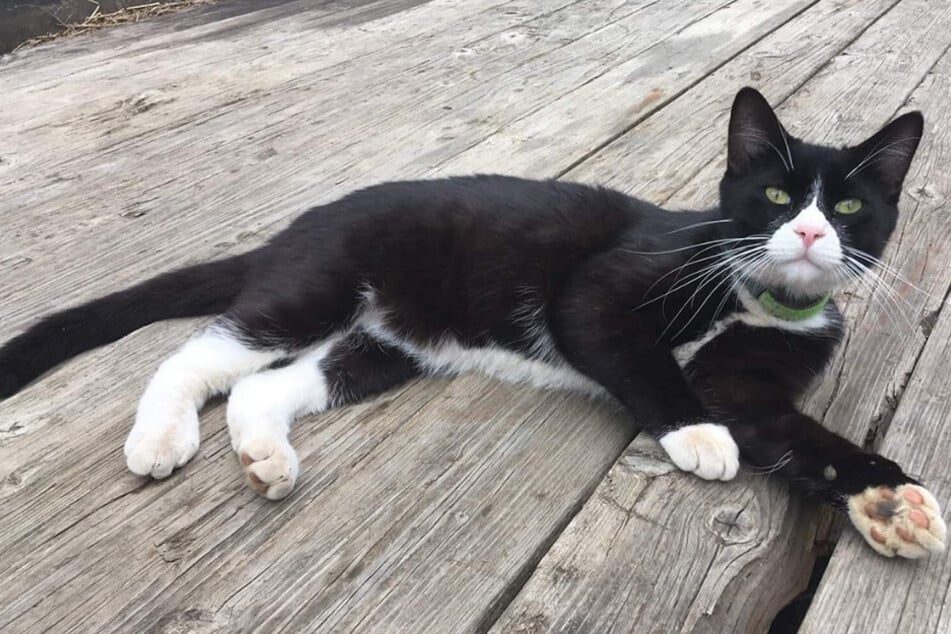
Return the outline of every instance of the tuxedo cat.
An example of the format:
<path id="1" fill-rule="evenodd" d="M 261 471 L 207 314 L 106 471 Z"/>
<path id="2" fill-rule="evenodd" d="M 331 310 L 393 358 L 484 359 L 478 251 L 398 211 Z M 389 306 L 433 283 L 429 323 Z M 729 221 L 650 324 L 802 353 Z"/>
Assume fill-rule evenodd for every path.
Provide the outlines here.
<path id="1" fill-rule="evenodd" d="M 287 434 L 295 418 L 362 400 L 422 375 L 479 371 L 512 381 L 606 395 L 622 403 L 637 422 L 654 435 L 678 467 L 711 481 L 734 478 L 740 459 L 788 479 L 794 486 L 843 510 L 873 549 L 886 556 L 918 557 L 942 549 L 946 529 L 933 496 L 887 458 L 865 451 L 796 410 L 796 400 L 828 362 L 845 326 L 830 294 L 875 264 L 896 224 L 898 196 L 923 130 L 920 113 L 903 114 L 857 147 L 834 148 L 810 144 L 789 135 L 759 92 L 746 87 L 735 96 L 729 127 L 727 168 L 720 185 L 720 207 L 704 211 L 673 213 L 614 191 L 572 183 L 485 176 L 381 184 L 307 211 L 268 244 L 250 253 L 174 271 L 46 318 L 0 348 L 0 398 L 9 397 L 59 363 L 158 320 L 219 314 L 216 320 L 160 366 L 146 388 L 124 450 L 129 470 L 162 479 L 195 455 L 199 444 L 198 411 L 211 395 L 231 391 L 226 416 L 233 446 L 253 488 L 274 500 L 290 494 L 298 476 L 298 461 Z"/>

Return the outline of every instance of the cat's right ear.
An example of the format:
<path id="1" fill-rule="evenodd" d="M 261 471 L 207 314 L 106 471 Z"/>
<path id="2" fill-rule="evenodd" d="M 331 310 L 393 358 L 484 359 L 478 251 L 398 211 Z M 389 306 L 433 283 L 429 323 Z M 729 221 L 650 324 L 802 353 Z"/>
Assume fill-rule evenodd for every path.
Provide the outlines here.
<path id="1" fill-rule="evenodd" d="M 735 175 L 742 175 L 755 160 L 766 158 L 781 161 L 786 171 L 791 171 L 793 167 L 787 134 L 766 99 L 756 90 L 750 87 L 744 87 L 737 94 L 733 103 L 729 126 L 728 149 L 728 171 Z"/>
<path id="2" fill-rule="evenodd" d="M 869 139 L 852 149 L 855 163 L 853 168 L 847 173 L 846 180 L 857 174 L 864 172 L 874 174 L 876 181 L 893 204 L 898 202 L 904 180 L 923 134 L 924 120 L 920 112 L 915 111 L 906 113 L 892 121 Z"/>

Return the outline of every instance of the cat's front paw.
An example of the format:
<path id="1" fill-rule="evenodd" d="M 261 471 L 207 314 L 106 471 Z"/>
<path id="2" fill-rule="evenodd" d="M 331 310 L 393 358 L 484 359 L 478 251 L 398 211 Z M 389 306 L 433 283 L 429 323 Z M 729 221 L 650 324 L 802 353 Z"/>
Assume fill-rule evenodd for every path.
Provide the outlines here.
<path id="1" fill-rule="evenodd" d="M 296 453 L 286 439 L 264 434 L 243 437 L 237 449 L 239 459 L 245 470 L 250 486 L 269 499 L 276 500 L 286 497 L 293 491 L 299 471 L 299 463 Z"/>
<path id="2" fill-rule="evenodd" d="M 887 557 L 921 558 L 932 552 L 943 552 L 946 533 L 946 526 L 934 497 L 923 487 L 911 484 L 904 484 L 894 488 L 885 486 L 871 487 L 862 492 L 848 498 L 847 506 L 850 519 L 860 533 L 874 550 Z"/>
<path id="3" fill-rule="evenodd" d="M 706 480 L 732 480 L 739 470 L 739 450 L 727 427 L 712 423 L 699 423 L 684 426 L 661 437 L 659 441 L 673 463 L 681 470 L 693 473 Z"/>

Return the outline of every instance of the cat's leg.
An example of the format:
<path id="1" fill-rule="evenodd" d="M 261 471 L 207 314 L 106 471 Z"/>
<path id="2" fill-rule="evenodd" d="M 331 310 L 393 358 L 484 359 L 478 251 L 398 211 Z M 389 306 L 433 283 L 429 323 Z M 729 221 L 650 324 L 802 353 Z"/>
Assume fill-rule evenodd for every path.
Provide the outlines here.
<path id="1" fill-rule="evenodd" d="M 581 371 L 605 387 L 631 411 L 636 421 L 657 439 L 675 465 L 680 469 L 707 480 L 729 480 L 735 477 L 739 468 L 739 450 L 727 427 L 710 416 L 687 382 L 679 366 L 670 353 L 664 350 L 644 348 L 628 345 L 611 351 L 592 348 L 574 354 L 574 362 Z"/>
<path id="2" fill-rule="evenodd" d="M 284 354 L 282 350 L 256 348 L 248 344 L 227 320 L 219 320 L 185 343 L 180 350 L 163 362 L 148 384 L 138 406 L 134 425 L 126 440 L 124 451 L 128 467 L 133 473 L 160 478 L 166 477 L 177 467 L 184 465 L 197 451 L 200 442 L 198 412 L 210 396 L 226 392 L 236 380 L 269 365 Z"/>
<path id="3" fill-rule="evenodd" d="M 332 337 L 286 366 L 264 371 L 245 378 L 236 384 L 229 399 L 227 417 L 233 446 L 253 488 L 270 499 L 280 499 L 290 494 L 295 485 L 299 470 L 298 458 L 287 437 L 295 418 L 356 402 L 399 385 L 419 374 L 417 366 L 399 351 L 360 332 Z"/>
<path id="4" fill-rule="evenodd" d="M 739 470 L 739 450 L 727 427 L 710 416 L 687 382 L 674 358 L 664 350 L 628 346 L 614 351 L 590 349 L 575 357 L 576 367 L 602 385 L 625 405 L 636 421 L 657 439 L 677 468 L 707 480 L 732 480 Z M 576 360 L 591 355 L 600 357 L 591 363 L 581 364 Z"/>
<path id="5" fill-rule="evenodd" d="M 565 356 L 576 369 L 602 386 L 623 404 L 631 413 L 636 421 L 657 439 L 677 467 L 707 480 L 729 480 L 735 477 L 739 468 L 739 451 L 727 427 L 712 418 L 691 387 L 672 354 L 634 336 L 624 337 L 623 329 L 612 330 L 612 338 L 591 338 L 590 332 L 598 332 L 585 324 L 580 326 L 585 332 L 567 337 L 562 331 L 560 348 Z"/>
<path id="6" fill-rule="evenodd" d="M 239 380 L 232 389 L 227 408 L 227 421 L 232 446 L 247 474 L 250 484 L 260 493 L 271 499 L 282 499 L 294 489 L 299 469 L 298 458 L 288 439 L 291 424 L 298 417 L 327 410 L 330 405 L 329 390 L 320 363 L 337 340 L 332 339 L 301 355 L 285 367 L 261 371 Z"/>
<path id="7" fill-rule="evenodd" d="M 811 418 L 797 411 L 789 404 L 774 403 L 769 412 L 762 411 L 758 414 L 749 411 L 733 418 L 728 424 L 740 447 L 744 460 L 764 471 L 789 479 L 792 484 L 807 494 L 818 497 L 846 513 L 855 527 L 871 547 L 882 555 L 916 558 L 944 550 L 946 526 L 935 498 L 895 463 L 882 456 L 864 450 L 827 429 Z"/>
<path id="8" fill-rule="evenodd" d="M 918 557 L 943 549 L 946 527 L 933 496 L 891 460 L 866 451 L 798 411 L 793 403 L 814 380 L 816 369 L 824 366 L 832 350 L 828 336 L 786 333 L 779 335 L 770 329 L 738 327 L 728 331 L 701 349 L 686 369 L 706 405 L 724 421 L 739 446 L 743 460 L 764 473 L 784 478 L 803 493 L 823 500 L 846 513 L 857 530 L 876 551 L 887 556 Z"/>
<path id="9" fill-rule="evenodd" d="M 634 420 L 658 440 L 676 466 L 707 480 L 731 480 L 739 470 L 739 451 L 726 426 L 713 418 L 690 383 L 670 350 L 658 345 L 658 327 L 648 314 L 635 312 L 630 298 L 642 297 L 646 289 L 613 284 L 617 279 L 631 279 L 625 276 L 606 276 L 591 269 L 591 273 L 579 272 L 563 289 L 550 321 L 552 333 L 559 350 L 574 368 L 601 385 L 630 411 Z"/>

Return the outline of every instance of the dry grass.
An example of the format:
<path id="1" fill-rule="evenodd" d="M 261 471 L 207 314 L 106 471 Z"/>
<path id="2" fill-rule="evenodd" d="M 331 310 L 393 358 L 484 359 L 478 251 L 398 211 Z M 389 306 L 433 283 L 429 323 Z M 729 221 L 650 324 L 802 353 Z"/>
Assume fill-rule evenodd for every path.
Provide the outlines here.
<path id="1" fill-rule="evenodd" d="M 194 6 L 213 4 L 221 0 L 178 0 L 171 2 L 150 2 L 131 6 L 108 13 L 101 13 L 99 2 L 89 1 L 96 6 L 93 12 L 81 22 L 66 24 L 61 24 L 63 30 L 58 32 L 35 37 L 25 41 L 19 45 L 13 50 L 18 50 L 24 47 L 40 44 L 56 39 L 85 33 L 122 24 L 135 23 Z"/>

